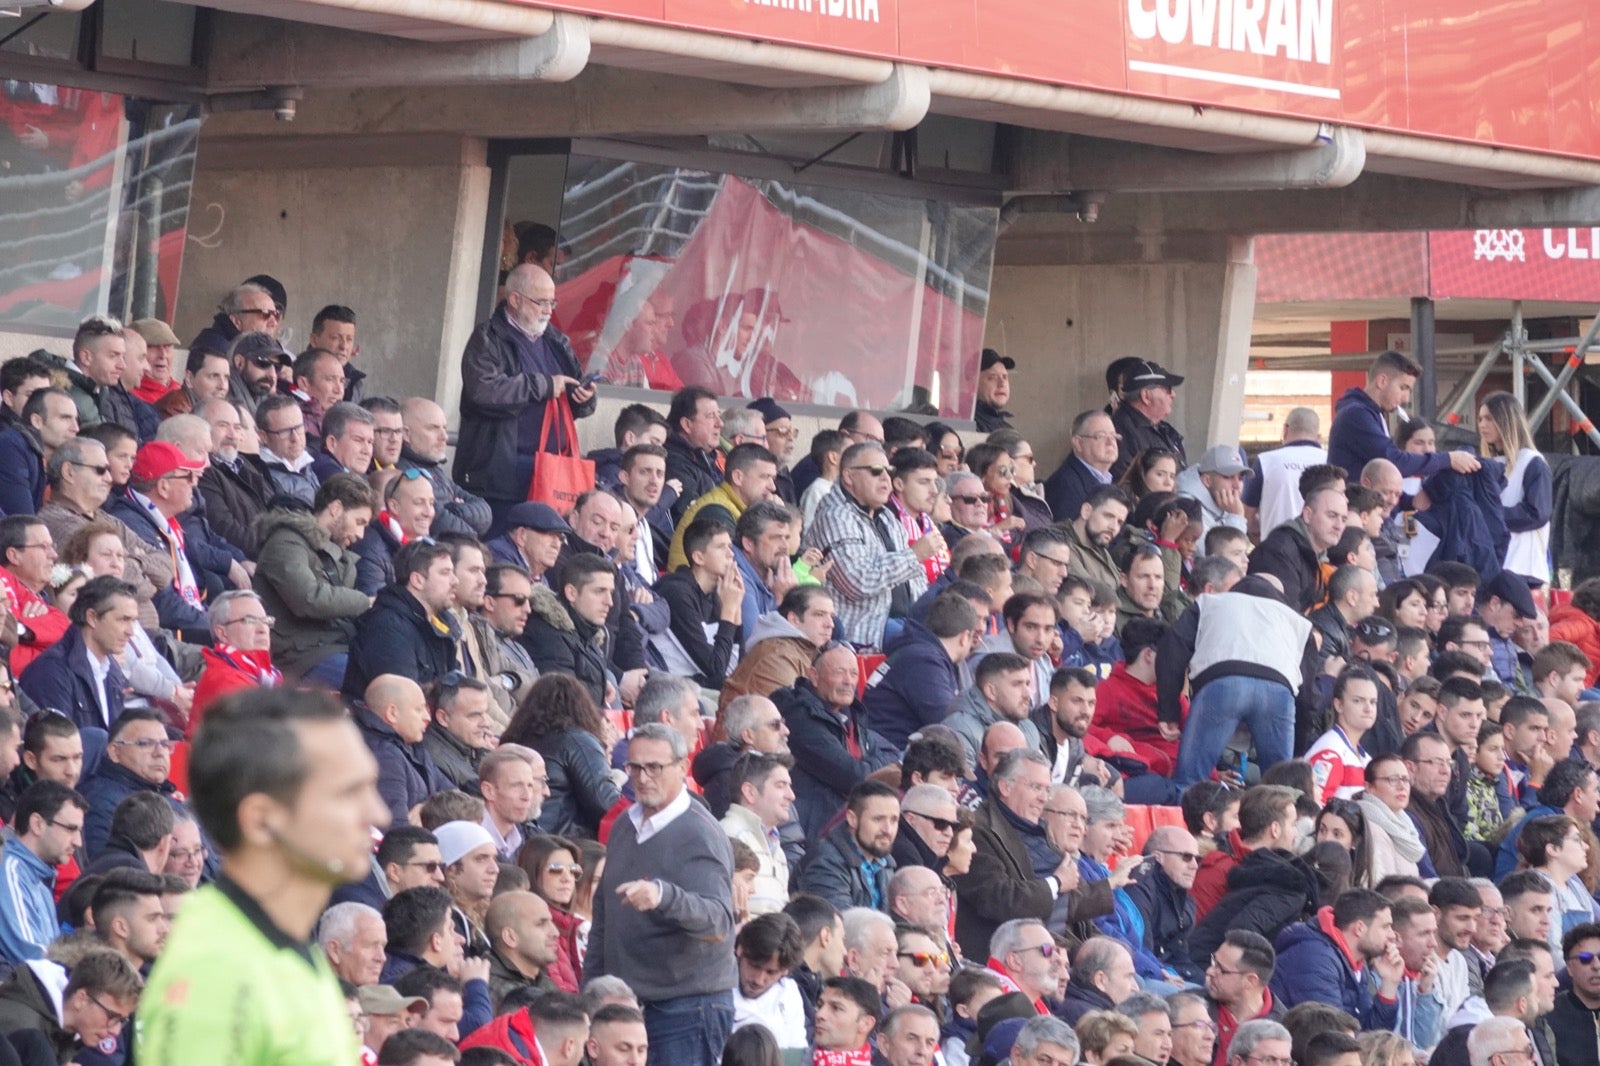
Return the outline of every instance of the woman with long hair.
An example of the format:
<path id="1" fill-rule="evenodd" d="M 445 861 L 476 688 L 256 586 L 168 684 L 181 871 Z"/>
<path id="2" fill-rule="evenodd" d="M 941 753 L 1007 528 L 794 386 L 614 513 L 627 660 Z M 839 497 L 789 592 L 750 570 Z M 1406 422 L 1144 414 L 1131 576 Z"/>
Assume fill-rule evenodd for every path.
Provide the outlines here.
<path id="1" fill-rule="evenodd" d="M 1427 595 L 1427 614 L 1426 629 L 1431 637 L 1436 637 L 1440 627 L 1449 615 L 1448 589 L 1443 581 L 1435 575 L 1423 573 L 1415 575 L 1408 579 L 1420 585 Z"/>
<path id="2" fill-rule="evenodd" d="M 554 835 L 535 835 L 525 841 L 517 856 L 517 864 L 528 877 L 530 891 L 541 897 L 548 905 L 559 933 L 556 961 L 545 970 L 551 980 L 562 991 L 575 994 L 581 986 L 581 960 L 577 942 L 578 929 L 583 920 L 572 912 L 582 872 L 579 844 Z"/>
<path id="3" fill-rule="evenodd" d="M 1534 445 L 1533 435 L 1521 406 L 1511 393 L 1495 392 L 1483 400 L 1478 409 L 1477 428 L 1485 453 L 1506 459 L 1505 482 L 1501 495 L 1505 521 L 1510 537 L 1503 566 L 1538 586 L 1550 582 L 1548 550 L 1549 528 L 1553 508 L 1552 477 L 1548 463 Z"/>
<path id="4" fill-rule="evenodd" d="M 1366 820 L 1359 805 L 1351 800 L 1334 798 L 1327 803 L 1315 821 L 1314 838 L 1317 843 L 1334 842 L 1347 849 L 1351 857 L 1351 886 L 1359 888 L 1370 887 L 1371 852 L 1367 837 Z"/>
<path id="5" fill-rule="evenodd" d="M 594 913 L 594 900 L 606 863 L 606 846 L 595 840 L 581 839 L 574 842 L 578 845 L 582 871 L 578 879 L 571 911 L 581 919 L 576 939 L 580 963 L 586 955 L 588 939 Z"/>
<path id="6" fill-rule="evenodd" d="M 1153 492 L 1175 492 L 1179 466 L 1177 455 L 1169 449 L 1162 447 L 1151 447 L 1140 453 L 1129 465 L 1119 483 L 1136 501 Z"/>
<path id="7" fill-rule="evenodd" d="M 963 468 L 966 453 L 964 444 L 959 434 L 945 423 L 936 421 L 928 423 L 925 427 L 927 450 L 935 456 L 940 478 L 946 478 L 959 469 Z"/>
<path id="8" fill-rule="evenodd" d="M 1409 627 L 1428 630 L 1430 600 L 1428 592 L 1422 583 L 1414 579 L 1406 578 L 1388 585 L 1380 592 L 1378 613 L 1398 627 Z"/>
<path id="9" fill-rule="evenodd" d="M 549 833 L 597 837 L 600 820 L 623 796 L 613 773 L 606 745 L 606 723 L 585 686 L 569 674 L 551 674 L 539 677 L 503 734 L 500 742 L 520 744 L 540 752 L 545 761 L 550 793 L 536 822 L 540 830 Z"/>

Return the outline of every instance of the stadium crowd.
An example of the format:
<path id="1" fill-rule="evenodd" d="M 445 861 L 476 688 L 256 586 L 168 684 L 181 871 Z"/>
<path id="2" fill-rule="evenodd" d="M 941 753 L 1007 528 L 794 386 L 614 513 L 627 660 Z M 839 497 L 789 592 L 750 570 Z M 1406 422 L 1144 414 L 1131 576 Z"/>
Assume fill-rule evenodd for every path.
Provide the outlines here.
<path id="1" fill-rule="evenodd" d="M 1182 378 L 1146 359 L 1118 359 L 1105 372 L 1110 401 L 1071 420 L 1071 453 L 1048 473 L 1006 411 L 1015 361 L 989 349 L 979 360 L 978 431 L 855 410 L 802 445 L 793 414 L 771 398 L 733 402 L 698 384 L 621 408 L 588 486 L 563 510 L 529 495 L 543 462 L 577 454 L 572 421 L 594 416 L 598 390 L 555 325 L 555 282 L 531 252 L 466 346 L 454 463 L 445 412 L 428 397 L 390 397 L 360 368 L 356 313 L 336 304 L 317 311 L 300 355 L 278 342 L 289 297 L 270 276 L 239 284 L 186 351 L 165 322 L 86 319 L 65 358 L 40 352 L 0 364 L 0 818 L 0 1066 L 227 1063 L 519 1066 L 1132 1066 L 1600 1066 L 1600 701 L 1600 580 L 1551 607 L 1551 475 L 1510 395 L 1482 399 L 1475 450 L 1438 450 L 1429 425 L 1402 417 L 1418 367 L 1386 351 L 1322 426 L 1309 408 L 1288 416 L 1281 445 L 1248 459 L 1233 440 L 1192 445 L 1169 419 Z"/>

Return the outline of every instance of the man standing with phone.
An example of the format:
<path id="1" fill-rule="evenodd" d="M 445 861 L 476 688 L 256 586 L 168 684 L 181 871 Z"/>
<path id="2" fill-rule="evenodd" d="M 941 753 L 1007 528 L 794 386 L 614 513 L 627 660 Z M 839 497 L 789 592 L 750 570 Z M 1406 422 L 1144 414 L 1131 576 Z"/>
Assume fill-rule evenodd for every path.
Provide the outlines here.
<path id="1" fill-rule="evenodd" d="M 584 379 L 568 337 L 550 323 L 557 303 L 554 279 L 541 267 L 526 263 L 513 269 L 506 279 L 505 301 L 472 333 L 462 358 L 461 424 L 454 471 L 456 482 L 487 500 L 495 517 L 488 536 L 504 531 L 506 511 L 527 498 L 536 455 L 541 450 L 560 455 L 577 455 L 577 440 L 569 440 L 559 421 L 545 438 L 546 418 L 559 418 L 558 402 L 570 403 L 574 419 L 593 415 L 597 401 L 593 375 Z"/>

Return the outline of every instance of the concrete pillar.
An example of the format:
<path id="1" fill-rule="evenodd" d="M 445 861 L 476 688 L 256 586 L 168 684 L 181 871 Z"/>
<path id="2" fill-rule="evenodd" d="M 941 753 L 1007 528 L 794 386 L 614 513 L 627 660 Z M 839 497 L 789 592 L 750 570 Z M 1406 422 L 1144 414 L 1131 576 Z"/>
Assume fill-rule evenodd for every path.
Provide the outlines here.
<path id="1" fill-rule="evenodd" d="M 995 270 L 985 343 L 1016 358 L 1011 407 L 1040 458 L 1040 475 L 1047 476 L 1070 448 L 1070 424 L 1077 412 L 1106 404 L 1105 367 L 1114 359 L 1129 355 L 1150 358 L 1187 379 L 1177 391 L 1173 421 L 1184 434 L 1190 458 L 1195 460 L 1210 443 L 1237 443 L 1255 296 L 1255 271 L 1249 238 L 1221 241 L 1203 261 L 1052 265 L 998 265 Z M 1160 237 L 1152 234 L 1149 250 L 1159 254 Z"/>
<path id="2" fill-rule="evenodd" d="M 248 276 L 265 272 L 284 282 L 290 298 L 286 326 L 292 351 L 304 349 L 314 313 L 329 303 L 347 304 L 357 312 L 360 353 L 355 363 L 388 394 L 435 396 L 454 420 L 459 389 L 459 356 L 473 323 L 488 207 L 489 174 L 484 141 L 459 136 L 310 138 L 230 136 L 220 130 L 205 142 L 197 167 L 175 327 L 185 341 L 207 323 L 227 290 Z"/>

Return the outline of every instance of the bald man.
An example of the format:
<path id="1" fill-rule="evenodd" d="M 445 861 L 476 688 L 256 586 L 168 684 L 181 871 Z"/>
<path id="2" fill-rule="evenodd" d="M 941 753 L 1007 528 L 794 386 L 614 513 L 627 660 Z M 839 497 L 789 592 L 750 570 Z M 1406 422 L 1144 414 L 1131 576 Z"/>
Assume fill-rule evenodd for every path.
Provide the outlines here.
<path id="1" fill-rule="evenodd" d="M 430 718 L 425 696 L 420 686 L 413 680 L 395 674 L 383 674 L 374 678 L 365 689 L 364 702 L 354 705 L 354 720 L 379 765 L 378 789 L 396 825 L 408 822 L 419 824 L 414 812 L 434 792 L 453 789 L 453 785 L 438 769 L 422 743 Z"/>
<path id="2" fill-rule="evenodd" d="M 491 998 L 497 1013 L 503 999 L 512 992 L 530 986 L 542 992 L 559 991 L 548 972 L 557 959 L 560 939 L 560 931 L 545 900 L 528 890 L 501 893 L 490 903 L 485 920 L 485 930 L 491 945 L 489 982 Z"/>
<path id="3" fill-rule="evenodd" d="M 454 470 L 456 480 L 487 499 L 503 530 L 505 513 L 518 502 L 526 501 L 536 451 L 576 455 L 579 442 L 567 439 L 566 430 L 553 425 L 547 438 L 543 431 L 545 418 L 555 413 L 550 400 L 562 395 L 570 402 L 572 415 L 580 420 L 595 413 L 598 398 L 593 383 L 585 384 L 570 341 L 551 321 L 557 303 L 555 282 L 545 270 L 529 263 L 511 269 L 504 286 L 505 297 L 489 320 L 479 325 L 468 342 L 461 363 L 460 423 Z"/>
<path id="4" fill-rule="evenodd" d="M 445 411 L 436 403 L 421 396 L 404 399 L 401 405 L 404 439 L 398 465 L 401 470 L 420 469 L 433 486 L 435 506 L 431 532 L 435 537 L 447 533 L 462 533 L 482 538 L 492 522 L 491 508 L 483 499 L 465 490 L 450 477 L 443 466 L 448 452 L 448 426 Z"/>
<path id="5" fill-rule="evenodd" d="M 1145 917 L 1147 942 L 1150 950 L 1169 972 L 1175 972 L 1187 982 L 1197 984 L 1204 981 L 1204 969 L 1190 958 L 1187 935 L 1195 923 L 1196 904 L 1189 894 L 1199 868 L 1200 855 L 1195 837 L 1181 826 L 1161 826 L 1152 831 L 1145 843 L 1144 854 L 1152 860 L 1137 881 L 1130 883 L 1125 890 Z"/>
<path id="6" fill-rule="evenodd" d="M 1548 749 L 1557 761 L 1573 756 L 1579 757 L 1574 749 L 1577 738 L 1577 727 L 1575 711 L 1572 705 L 1561 699 L 1547 696 L 1540 697 L 1540 701 L 1548 711 L 1548 733 L 1550 738 Z"/>
<path id="7" fill-rule="evenodd" d="M 1401 472 L 1395 464 L 1386 458 L 1378 457 L 1369 461 L 1361 470 L 1360 481 L 1362 486 L 1379 494 L 1383 499 L 1386 508 L 1385 517 L 1379 536 L 1372 540 L 1378 564 L 1379 576 L 1385 586 L 1405 577 L 1400 562 L 1400 548 L 1408 542 L 1402 517 L 1398 514 L 1397 509 L 1403 493 Z"/>

